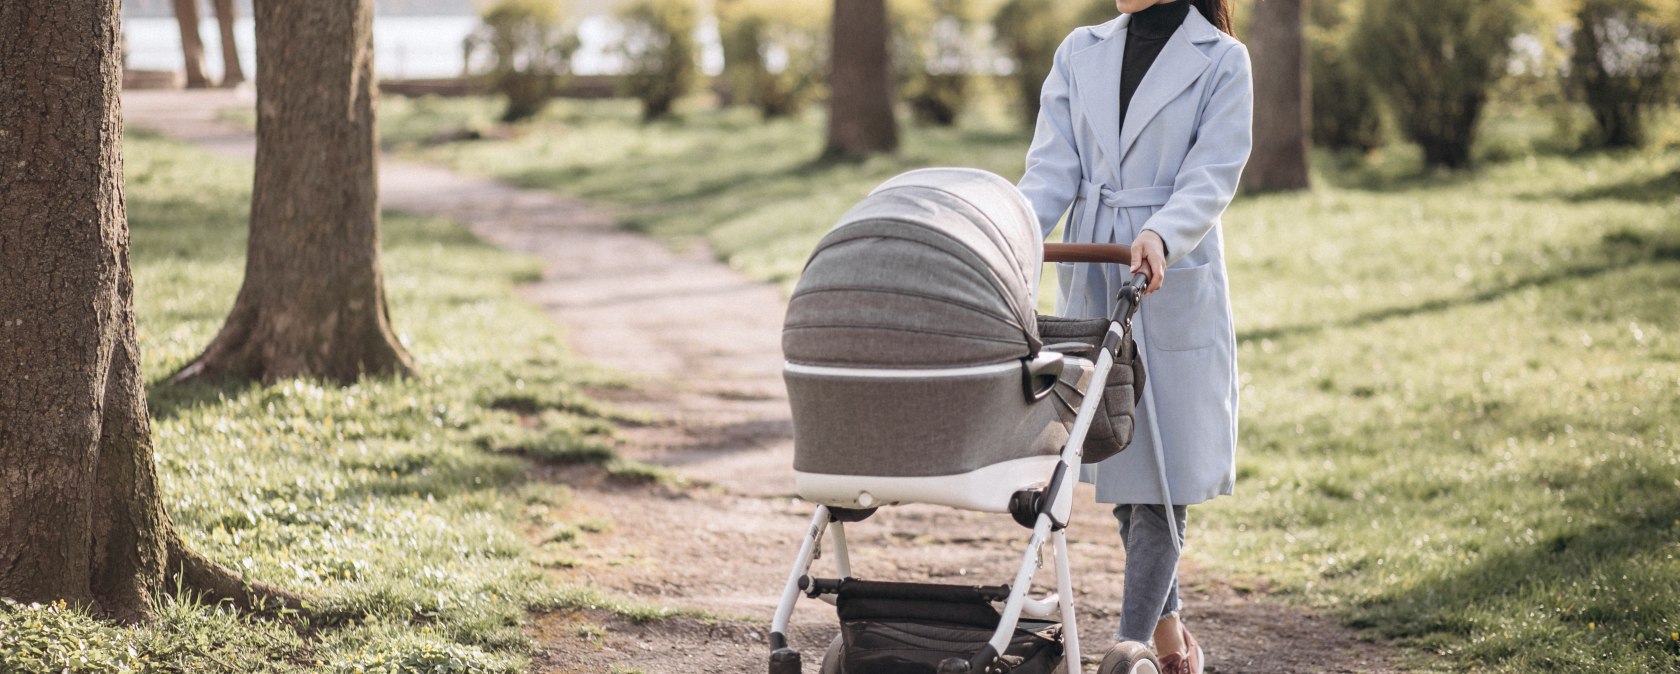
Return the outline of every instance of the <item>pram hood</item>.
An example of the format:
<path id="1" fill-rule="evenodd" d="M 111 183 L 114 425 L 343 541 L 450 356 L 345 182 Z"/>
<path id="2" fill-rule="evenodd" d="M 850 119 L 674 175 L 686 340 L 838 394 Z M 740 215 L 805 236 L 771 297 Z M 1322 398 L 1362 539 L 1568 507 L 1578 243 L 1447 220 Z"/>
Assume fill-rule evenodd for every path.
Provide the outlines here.
<path id="1" fill-rule="evenodd" d="M 1035 309 L 1043 246 L 1030 205 L 1012 183 L 997 175 L 977 169 L 937 168 L 910 171 L 887 181 L 847 212 L 815 248 L 791 298 L 783 335 L 784 354 L 791 364 L 904 369 L 992 364 L 1036 354 L 1040 348 Z"/>

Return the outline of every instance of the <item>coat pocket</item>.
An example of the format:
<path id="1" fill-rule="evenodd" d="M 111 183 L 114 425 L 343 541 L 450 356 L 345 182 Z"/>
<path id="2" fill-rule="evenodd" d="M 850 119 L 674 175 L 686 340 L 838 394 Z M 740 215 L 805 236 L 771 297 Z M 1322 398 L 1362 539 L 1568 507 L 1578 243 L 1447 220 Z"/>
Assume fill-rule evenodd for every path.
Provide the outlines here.
<path id="1" fill-rule="evenodd" d="M 1211 263 L 1192 267 L 1167 269 L 1161 288 L 1141 303 L 1146 314 L 1143 325 L 1149 346 L 1166 351 L 1184 351 L 1205 348 L 1214 344 L 1218 320 L 1217 301 Z"/>

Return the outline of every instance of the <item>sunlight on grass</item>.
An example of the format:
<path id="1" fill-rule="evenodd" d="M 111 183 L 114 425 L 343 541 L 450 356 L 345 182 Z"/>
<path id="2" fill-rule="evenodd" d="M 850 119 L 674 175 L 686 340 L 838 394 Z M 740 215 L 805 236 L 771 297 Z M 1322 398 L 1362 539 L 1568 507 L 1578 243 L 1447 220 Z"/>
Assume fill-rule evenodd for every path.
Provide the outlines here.
<path id="1" fill-rule="evenodd" d="M 1317 187 L 1303 194 L 1239 197 L 1224 220 L 1242 372 L 1242 444 L 1237 496 L 1195 509 L 1191 555 L 1225 574 L 1264 577 L 1287 597 L 1334 611 L 1349 623 L 1445 658 L 1448 670 L 1474 665 L 1502 672 L 1667 671 L 1680 662 L 1680 437 L 1680 155 L 1680 114 L 1666 113 L 1655 148 L 1641 152 L 1566 154 L 1541 115 L 1503 108 L 1489 118 L 1477 172 L 1422 173 L 1415 148 L 1394 145 L 1376 159 L 1317 155 Z M 755 277 L 790 286 L 811 247 L 839 214 L 886 176 L 922 165 L 976 166 L 1017 178 L 1028 135 L 996 115 L 953 129 L 912 129 L 901 154 L 853 164 L 814 164 L 821 137 L 821 115 L 764 124 L 745 111 L 696 111 L 675 122 L 642 126 L 628 102 L 564 102 L 504 140 L 404 147 L 415 157 L 592 200 L 616 213 L 626 226 L 679 241 L 699 236 L 733 266 Z M 408 103 L 404 128 L 469 126 L 493 101 Z"/>
<path id="2" fill-rule="evenodd" d="M 195 548 L 251 577 L 303 592 L 315 599 L 312 620 L 271 621 L 189 601 L 161 600 L 156 623 L 131 629 L 97 623 L 65 607 L 0 605 L 0 657 L 5 671 L 136 671 L 521 672 L 530 646 L 519 626 L 527 609 L 552 603 L 518 528 L 531 513 L 557 512 L 565 488 L 525 484 L 528 460 L 570 448 L 612 459 L 612 412 L 584 396 L 579 386 L 614 383 L 607 375 L 568 353 L 554 324 L 537 309 L 514 298 L 512 286 L 537 274 L 538 262 L 491 249 L 453 222 L 388 214 L 383 223 L 384 265 L 393 323 L 420 366 L 418 379 L 365 381 L 345 388 L 296 379 L 272 385 L 170 386 L 160 380 L 198 353 L 221 324 L 241 280 L 251 167 L 130 131 L 125 148 L 138 325 L 164 501 L 178 528 Z M 508 427 L 528 429 L 544 442 L 528 452 L 476 441 Z"/>

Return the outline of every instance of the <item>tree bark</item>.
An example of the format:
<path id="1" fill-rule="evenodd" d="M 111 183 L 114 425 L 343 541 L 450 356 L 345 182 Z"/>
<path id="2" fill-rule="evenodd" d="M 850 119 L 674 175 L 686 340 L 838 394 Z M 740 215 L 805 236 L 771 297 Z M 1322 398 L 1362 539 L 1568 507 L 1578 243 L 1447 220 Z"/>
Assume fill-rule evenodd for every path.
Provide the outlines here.
<path id="1" fill-rule="evenodd" d="M 203 378 L 234 378 L 270 381 L 295 377 L 312 377 L 348 384 L 363 376 L 407 375 L 414 371 L 410 357 L 391 329 L 382 282 L 377 191 L 377 160 L 371 0 L 257 0 L 254 6 L 257 50 L 257 150 L 245 279 L 226 322 L 202 355 L 171 377 L 177 382 Z"/>
<path id="2" fill-rule="evenodd" d="M 832 24 L 830 87 L 830 113 L 824 156 L 858 157 L 878 152 L 890 152 L 897 149 L 899 140 L 894 110 L 893 76 L 890 60 L 887 14 L 884 0 L 835 0 Z"/>
<path id="3" fill-rule="evenodd" d="M 1266 192 L 1309 188 L 1309 156 L 1311 133 L 1309 80 L 1306 74 L 1306 44 L 1303 33 L 1306 0 L 1266 0 L 1253 4 L 1253 16 L 1248 43 L 1253 55 L 1255 91 L 1254 122 L 1254 146 L 1250 161 L 1243 173 L 1243 188 Z"/>
<path id="4" fill-rule="evenodd" d="M 223 76 L 220 87 L 231 88 L 244 82 L 245 78 L 238 53 L 235 29 L 237 10 L 234 0 L 213 0 L 214 7 L 219 27 L 222 56 L 224 67 Z"/>
<path id="5" fill-rule="evenodd" d="M 188 550 L 174 532 L 158 493 L 133 313 L 128 231 L 122 191 L 119 3 L 96 0 L 10 0 L 0 4 L 0 289 L 0 479 L 0 595 L 25 602 L 64 600 L 128 621 L 147 617 L 152 596 L 174 586 L 166 580 L 170 568 L 192 568 L 183 586 L 195 590 L 240 590 L 233 598 L 248 604 L 259 594 L 270 593 L 292 607 L 300 605 L 296 594 L 243 583 L 238 575 Z"/>
<path id="6" fill-rule="evenodd" d="M 183 53 L 186 84 L 188 89 L 210 87 L 210 82 L 205 70 L 204 59 L 204 48 L 199 30 L 198 0 L 172 0 L 179 28 Z"/>

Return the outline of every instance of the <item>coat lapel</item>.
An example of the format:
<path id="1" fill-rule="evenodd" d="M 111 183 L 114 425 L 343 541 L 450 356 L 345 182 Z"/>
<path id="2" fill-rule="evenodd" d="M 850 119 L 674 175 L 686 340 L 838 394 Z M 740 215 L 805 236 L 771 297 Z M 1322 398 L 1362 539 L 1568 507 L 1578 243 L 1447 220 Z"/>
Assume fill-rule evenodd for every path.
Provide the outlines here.
<path id="1" fill-rule="evenodd" d="M 1198 79 L 1210 64 L 1210 60 L 1195 44 L 1217 39 L 1216 29 L 1196 10 L 1192 9 L 1187 14 L 1183 23 L 1173 34 L 1143 78 L 1129 105 L 1119 141 L 1118 157 L 1123 158 L 1143 129 L 1159 111 Z M 1115 68 L 1113 100 L 1114 115 L 1118 126 L 1118 68 Z"/>
<path id="2" fill-rule="evenodd" d="M 1120 64 L 1123 58 L 1126 33 L 1125 27 L 1130 19 L 1130 15 L 1123 15 L 1103 26 L 1110 31 L 1102 40 L 1073 54 L 1070 58 L 1080 103 L 1088 119 L 1097 128 L 1096 139 L 1104 157 L 1110 164 L 1111 170 L 1118 171 L 1121 147 L 1119 117 Z"/>

